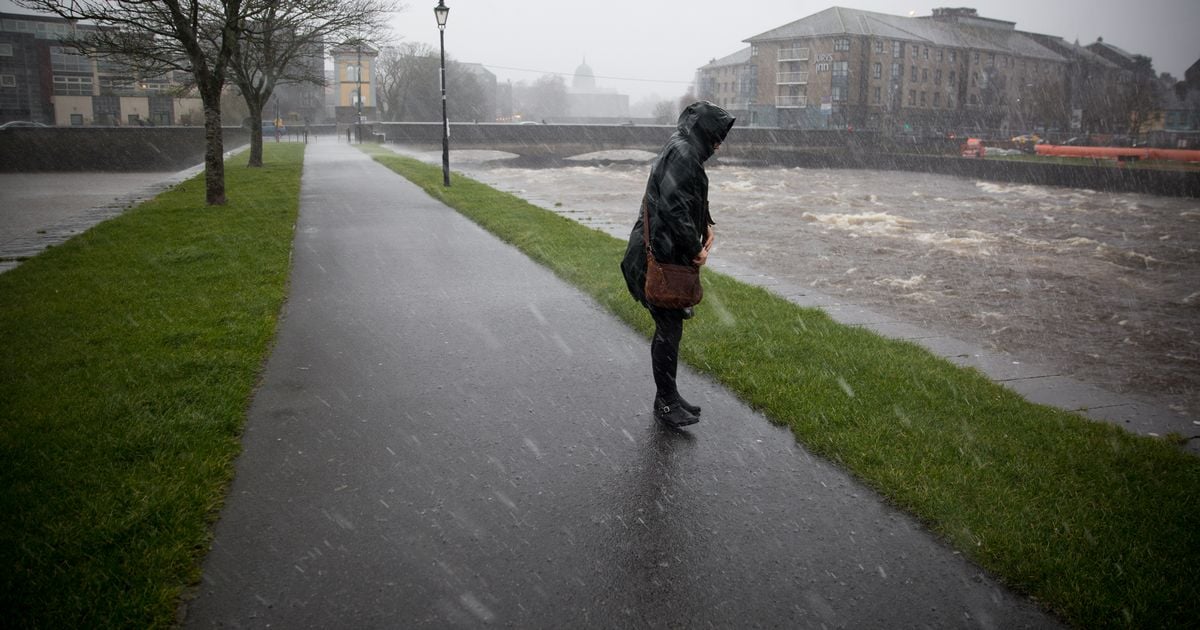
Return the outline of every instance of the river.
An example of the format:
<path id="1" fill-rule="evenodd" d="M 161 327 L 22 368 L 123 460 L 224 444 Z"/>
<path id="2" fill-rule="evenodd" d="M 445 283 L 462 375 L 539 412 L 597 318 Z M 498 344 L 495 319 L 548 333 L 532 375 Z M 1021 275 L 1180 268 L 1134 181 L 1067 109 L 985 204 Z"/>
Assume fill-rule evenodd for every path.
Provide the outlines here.
<path id="1" fill-rule="evenodd" d="M 1030 185 L 1017 185 L 914 172 L 763 167 L 715 163 L 707 166 L 717 242 L 711 258 L 827 293 L 934 331 L 1052 368 L 1065 375 L 1200 419 L 1200 200 Z M 454 152 L 453 170 L 623 239 L 635 220 L 649 167 L 648 162 L 580 163 L 576 166 L 540 169 L 504 167 L 491 152 Z M 651 153 L 630 152 L 608 157 L 649 160 Z M 440 164 L 440 153 L 409 152 L 426 161 Z"/>

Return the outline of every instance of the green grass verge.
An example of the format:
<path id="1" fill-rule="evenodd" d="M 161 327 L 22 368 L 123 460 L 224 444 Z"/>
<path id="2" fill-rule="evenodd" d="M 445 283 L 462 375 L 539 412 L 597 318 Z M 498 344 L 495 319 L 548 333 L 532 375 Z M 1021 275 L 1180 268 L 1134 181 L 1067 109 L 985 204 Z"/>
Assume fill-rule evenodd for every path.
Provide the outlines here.
<path id="1" fill-rule="evenodd" d="M 1167 444 L 1029 402 L 974 371 L 956 367 L 915 345 L 835 323 L 819 310 L 800 308 L 763 290 L 710 271 L 704 274 L 706 297 L 685 335 L 681 354 L 687 363 L 720 382 L 775 421 L 790 426 L 802 443 L 846 468 L 1015 589 L 1030 595 L 1079 627 L 1184 627 L 1195 623 L 1200 591 L 1195 570 L 1200 557 L 1200 460 Z M 440 169 L 372 146 L 365 151 L 583 290 L 647 336 L 653 322 L 627 293 L 618 268 L 623 242 L 457 174 L 450 188 L 442 188 Z"/>
<path id="2" fill-rule="evenodd" d="M 245 156 L 231 160 L 226 171 L 229 205 L 205 207 L 202 174 L 0 276 L 0 462 L 0 608 L 9 627 L 82 628 L 171 626 L 182 589 L 199 579 L 201 558 L 208 546 L 211 525 L 231 476 L 248 401 L 272 339 L 285 291 L 299 195 L 303 145 L 268 145 L 266 168 L 245 169 Z"/>

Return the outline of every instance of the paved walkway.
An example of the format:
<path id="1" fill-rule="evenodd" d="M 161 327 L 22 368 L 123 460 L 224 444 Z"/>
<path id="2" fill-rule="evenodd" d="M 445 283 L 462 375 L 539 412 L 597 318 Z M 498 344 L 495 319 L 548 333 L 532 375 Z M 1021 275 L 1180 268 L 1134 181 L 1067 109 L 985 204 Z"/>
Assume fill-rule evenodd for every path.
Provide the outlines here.
<path id="1" fill-rule="evenodd" d="M 484 625 L 557 628 L 596 627 L 1056 627 L 1055 621 L 1000 585 L 837 468 L 813 456 L 725 390 L 681 366 L 681 387 L 704 409 L 703 422 L 685 434 L 660 430 L 648 412 L 652 390 L 647 341 L 557 277 L 349 146 L 327 143 L 308 146 L 289 300 L 274 349 L 249 413 L 237 472 L 198 591 L 185 610 L 186 627 L 473 627 Z"/>

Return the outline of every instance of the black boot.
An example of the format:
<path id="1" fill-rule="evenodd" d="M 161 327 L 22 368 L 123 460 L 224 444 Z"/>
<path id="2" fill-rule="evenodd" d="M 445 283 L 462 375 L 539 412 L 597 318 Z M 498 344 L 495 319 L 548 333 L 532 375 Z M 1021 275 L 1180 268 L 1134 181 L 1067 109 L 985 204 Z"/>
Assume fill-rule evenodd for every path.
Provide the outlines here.
<path id="1" fill-rule="evenodd" d="M 696 405 L 691 404 L 680 396 L 676 396 L 676 402 L 682 407 L 690 413 L 696 416 L 701 416 L 701 407 Z"/>
<path id="2" fill-rule="evenodd" d="M 699 418 L 686 409 L 683 405 L 676 401 L 669 402 L 657 397 L 654 402 L 654 417 L 661 422 L 669 426 L 677 428 L 697 423 Z"/>

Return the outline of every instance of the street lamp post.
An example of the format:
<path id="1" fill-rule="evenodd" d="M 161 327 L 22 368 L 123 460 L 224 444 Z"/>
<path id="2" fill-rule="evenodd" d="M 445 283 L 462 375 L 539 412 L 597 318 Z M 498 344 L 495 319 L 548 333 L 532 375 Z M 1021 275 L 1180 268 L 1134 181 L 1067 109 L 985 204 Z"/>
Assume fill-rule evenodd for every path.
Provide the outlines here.
<path id="1" fill-rule="evenodd" d="M 440 35 L 441 61 L 440 69 L 443 129 L 442 150 L 443 179 L 444 187 L 450 187 L 449 164 L 449 131 L 447 113 L 446 90 L 445 59 L 444 32 L 449 12 L 449 8 L 445 6 L 444 0 L 439 0 L 439 4 L 434 9 L 435 16 L 438 26 Z"/>
<path id="2" fill-rule="evenodd" d="M 360 38 L 357 42 L 356 89 L 356 103 L 357 107 L 356 128 L 357 141 L 361 144 L 362 136 L 362 75 L 362 42 Z"/>

